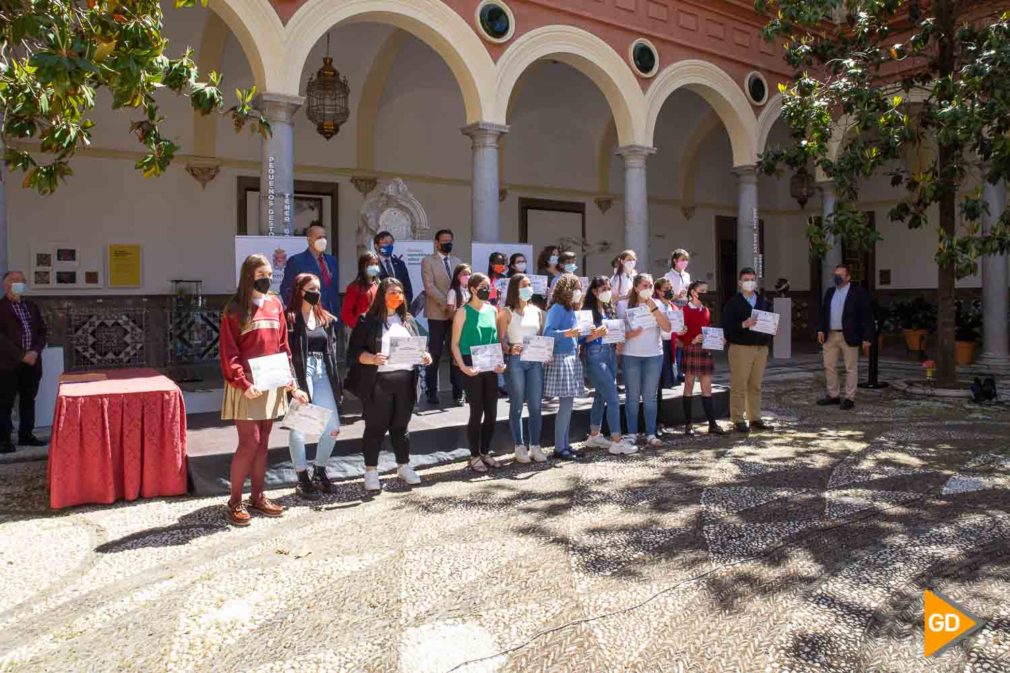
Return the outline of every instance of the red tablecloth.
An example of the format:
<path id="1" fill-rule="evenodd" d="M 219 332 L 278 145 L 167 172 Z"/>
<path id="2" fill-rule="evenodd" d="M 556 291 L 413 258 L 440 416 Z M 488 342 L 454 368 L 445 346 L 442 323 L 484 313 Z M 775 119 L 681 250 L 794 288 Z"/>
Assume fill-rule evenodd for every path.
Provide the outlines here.
<path id="1" fill-rule="evenodd" d="M 60 384 L 54 417 L 48 467 L 51 508 L 60 508 L 89 503 L 109 504 L 117 500 L 179 495 L 187 492 L 186 437 L 186 415 L 182 393 L 174 382 L 152 369 L 133 369 L 104 372 L 108 378 L 102 381 Z"/>

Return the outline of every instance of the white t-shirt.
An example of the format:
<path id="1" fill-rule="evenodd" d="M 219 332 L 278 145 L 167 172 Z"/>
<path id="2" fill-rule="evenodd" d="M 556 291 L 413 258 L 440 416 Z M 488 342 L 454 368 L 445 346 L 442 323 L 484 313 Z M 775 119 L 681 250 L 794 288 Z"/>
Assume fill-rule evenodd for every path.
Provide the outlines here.
<path id="1" fill-rule="evenodd" d="M 404 327 L 400 318 L 397 314 L 387 318 L 388 326 L 383 327 L 382 344 L 382 353 L 388 355 L 390 350 L 390 341 L 392 337 L 411 337 L 410 332 Z M 386 364 L 378 367 L 378 373 L 397 371 L 408 371 L 414 368 L 410 364 L 390 365 Z"/>
<path id="2" fill-rule="evenodd" d="M 659 311 L 666 315 L 668 319 L 672 321 L 672 314 L 675 309 L 674 308 L 654 299 L 655 302 Z M 672 332 L 666 332 L 661 330 L 661 337 L 663 341 L 671 341 Z"/>
<path id="3" fill-rule="evenodd" d="M 447 294 L 447 306 L 451 307 L 455 307 L 456 290 L 450 289 Z M 469 291 L 465 287 L 461 287 L 462 301 L 460 308 L 470 301 L 471 295 Z"/>
<path id="4" fill-rule="evenodd" d="M 691 283 L 691 276 L 687 271 L 681 272 L 672 269 L 665 274 L 664 278 L 668 279 L 671 283 L 673 292 L 675 298 L 682 290 L 686 291 Z M 679 306 L 685 305 L 687 301 L 686 295 L 683 300 L 677 300 Z"/>
<path id="5" fill-rule="evenodd" d="M 634 283 L 634 275 L 625 273 L 623 271 L 614 274 L 611 278 L 611 286 L 614 298 L 619 300 L 627 298 L 633 289 Z"/>
<path id="6" fill-rule="evenodd" d="M 637 357 L 652 357 L 663 354 L 661 331 L 658 324 L 654 327 L 646 328 L 637 336 L 627 339 L 623 347 L 622 354 Z M 632 328 L 627 318 L 628 306 L 628 300 L 621 300 L 617 305 L 617 314 L 618 318 L 626 321 L 626 328 L 629 332 Z"/>
<path id="7" fill-rule="evenodd" d="M 516 312 L 506 308 L 506 315 L 510 318 L 507 328 L 507 341 L 509 345 L 522 344 L 524 336 L 535 336 L 540 333 L 541 323 L 541 311 L 537 306 L 527 303 L 522 315 Z"/>

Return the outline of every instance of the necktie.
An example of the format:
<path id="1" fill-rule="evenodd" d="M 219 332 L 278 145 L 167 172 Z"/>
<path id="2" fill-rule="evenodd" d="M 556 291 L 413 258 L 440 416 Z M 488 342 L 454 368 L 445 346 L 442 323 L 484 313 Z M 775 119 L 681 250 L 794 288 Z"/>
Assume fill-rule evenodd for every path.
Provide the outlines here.
<path id="1" fill-rule="evenodd" d="M 450 269 L 448 257 L 443 257 L 443 260 L 447 275 L 451 280 L 452 275 L 452 271 Z"/>
<path id="2" fill-rule="evenodd" d="M 323 255 L 318 258 L 321 274 L 321 279 L 325 287 L 329 287 L 331 282 L 331 278 L 328 266 Z"/>
<path id="3" fill-rule="evenodd" d="M 395 276 L 393 269 L 392 260 L 387 258 L 386 261 L 386 271 L 388 277 L 394 278 Z"/>

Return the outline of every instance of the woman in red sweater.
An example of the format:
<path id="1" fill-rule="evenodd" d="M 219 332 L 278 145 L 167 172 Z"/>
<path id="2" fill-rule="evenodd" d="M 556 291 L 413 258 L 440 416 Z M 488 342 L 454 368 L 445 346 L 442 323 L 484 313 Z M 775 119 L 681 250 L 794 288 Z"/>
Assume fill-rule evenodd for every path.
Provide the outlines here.
<path id="1" fill-rule="evenodd" d="M 361 316 L 365 314 L 372 305 L 377 292 L 380 269 L 378 256 L 373 253 L 369 252 L 360 256 L 358 260 L 358 273 L 356 277 L 347 287 L 341 310 L 341 318 L 347 329 L 352 330 L 357 324 Z"/>
<path id="2" fill-rule="evenodd" d="M 283 305 L 277 296 L 268 294 L 272 277 L 272 268 L 264 255 L 255 254 L 246 258 L 241 268 L 238 289 L 222 314 L 219 348 L 222 373 L 226 383 L 221 415 L 222 419 L 235 421 L 239 438 L 238 447 L 231 463 L 230 476 L 231 496 L 227 504 L 227 518 L 235 526 L 248 526 L 251 517 L 242 499 L 245 480 L 251 477 L 251 497 L 247 506 L 269 517 L 282 517 L 284 508 L 265 497 L 264 489 L 269 436 L 275 419 L 284 415 L 287 410 L 286 391 L 301 402 L 308 402 L 308 397 L 296 387 L 294 375 L 286 386 L 261 390 L 256 384 L 249 364 L 252 359 L 283 353 L 287 356 L 290 369 L 290 353 Z"/>
<path id="3" fill-rule="evenodd" d="M 692 417 L 692 407 L 695 378 L 700 379 L 702 391 L 702 404 L 709 426 L 709 434 L 725 434 L 716 421 L 712 397 L 712 377 L 714 370 L 714 360 L 711 352 L 702 348 L 703 336 L 701 328 L 711 326 L 711 317 L 709 309 L 702 304 L 701 298 L 707 291 L 707 284 L 703 281 L 694 281 L 688 287 L 688 303 L 683 309 L 686 332 L 677 336 L 684 350 L 683 361 L 685 379 L 683 397 L 683 406 L 685 417 L 685 434 L 693 436 Z"/>

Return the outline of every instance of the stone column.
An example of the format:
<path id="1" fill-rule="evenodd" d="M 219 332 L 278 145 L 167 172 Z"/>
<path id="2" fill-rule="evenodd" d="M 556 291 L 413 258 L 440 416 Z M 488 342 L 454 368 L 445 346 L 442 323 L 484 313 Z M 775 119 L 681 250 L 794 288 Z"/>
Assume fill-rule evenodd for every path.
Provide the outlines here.
<path id="1" fill-rule="evenodd" d="M 294 164 L 294 144 L 293 116 L 305 100 L 300 97 L 266 93 L 260 97 L 259 106 L 271 125 L 272 133 L 262 141 L 261 157 L 260 214 L 259 235 L 290 235 L 293 226 Z"/>
<path id="2" fill-rule="evenodd" d="M 745 267 L 753 267 L 762 276 L 762 269 L 757 268 L 757 255 L 760 251 L 759 246 L 758 181 L 756 166 L 738 166 L 732 170 L 738 179 L 737 252 L 737 267 L 736 272 Z"/>
<path id="3" fill-rule="evenodd" d="M 509 130 L 507 126 L 478 121 L 460 130 L 472 140 L 473 165 L 472 170 L 472 220 L 473 242 L 499 242 L 501 237 L 499 186 L 499 138 Z"/>
<path id="4" fill-rule="evenodd" d="M 834 269 L 842 260 L 841 242 L 833 236 L 827 235 L 826 239 L 831 246 L 827 253 L 822 259 L 822 292 L 833 286 Z M 821 193 L 822 205 L 822 222 L 826 223 L 836 210 L 837 197 L 832 182 L 824 182 L 817 185 Z"/>
<path id="5" fill-rule="evenodd" d="M 1008 287 L 1008 257 L 1004 255 L 987 255 L 982 259 L 981 266 L 984 322 L 983 333 L 983 353 L 979 361 L 989 365 L 1010 366 L 1010 348 L 1008 348 L 1008 302 L 1010 298 Z M 995 185 L 983 179 L 983 196 L 988 205 L 989 214 L 983 215 L 982 226 L 984 233 L 989 233 L 1004 211 L 1007 195 L 1005 182 L 1001 181 Z"/>
<path id="6" fill-rule="evenodd" d="M 646 163 L 647 157 L 656 152 L 655 148 L 635 145 L 618 148 L 617 153 L 623 158 L 625 183 L 624 196 L 624 217 L 625 233 L 624 248 L 634 250 L 643 263 L 639 268 L 643 273 L 649 270 L 649 245 L 648 206 Z"/>

